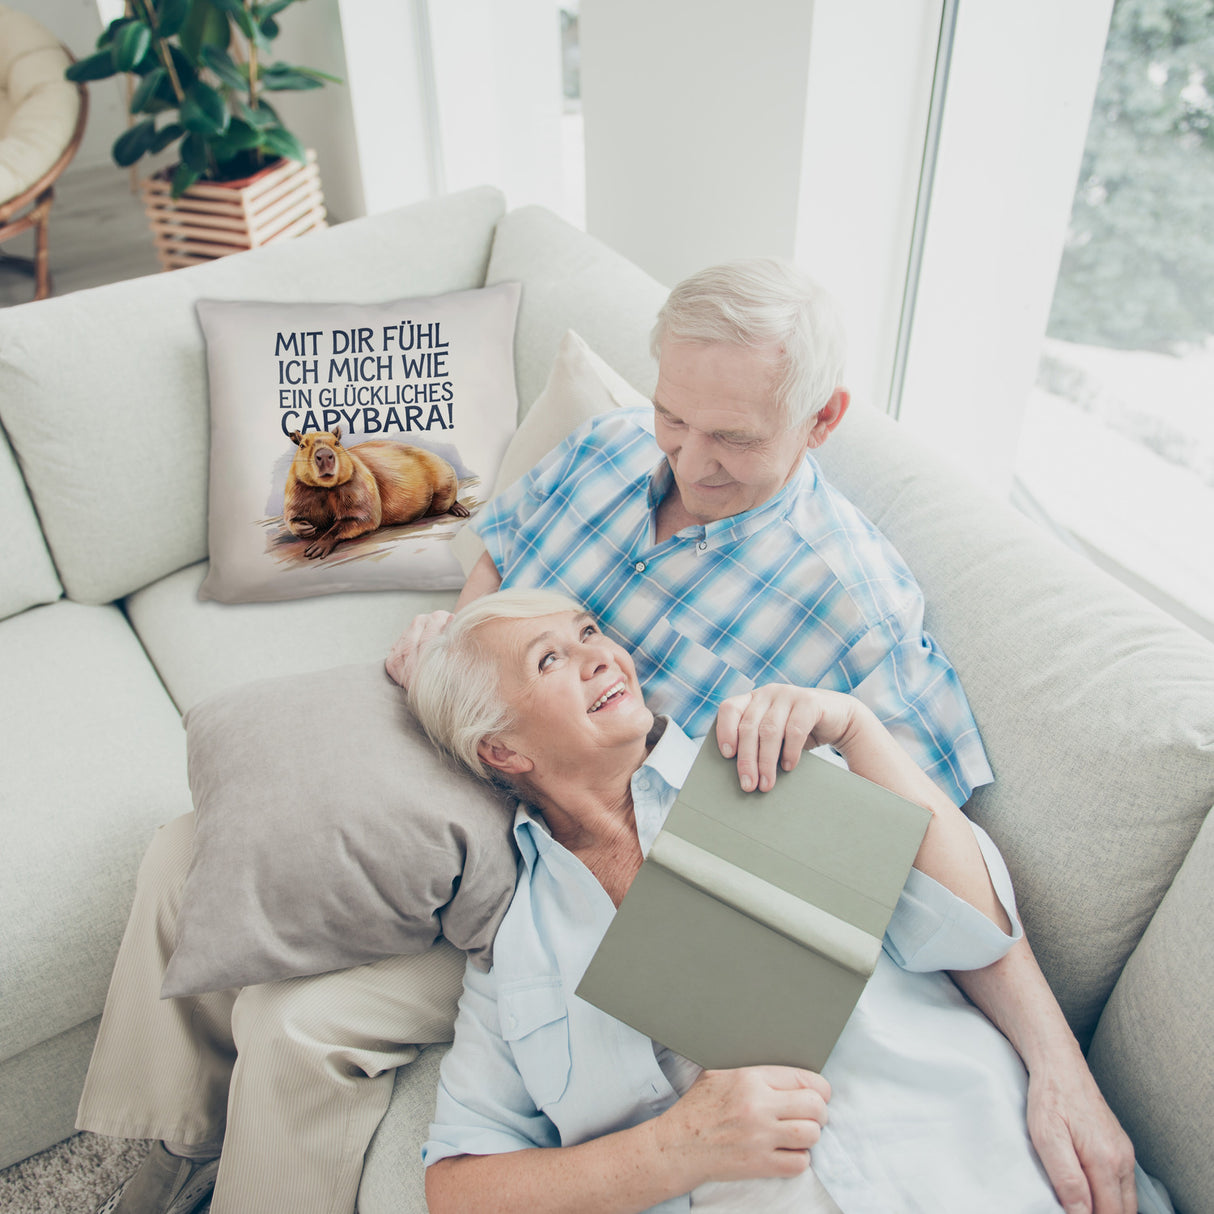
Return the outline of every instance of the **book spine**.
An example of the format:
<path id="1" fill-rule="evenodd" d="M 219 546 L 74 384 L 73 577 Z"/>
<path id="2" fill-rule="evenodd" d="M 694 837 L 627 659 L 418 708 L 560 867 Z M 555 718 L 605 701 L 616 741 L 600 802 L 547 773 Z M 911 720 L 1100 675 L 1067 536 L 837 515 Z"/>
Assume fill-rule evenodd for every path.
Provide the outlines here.
<path id="1" fill-rule="evenodd" d="M 654 841 L 647 858 L 696 889 L 861 977 L 866 979 L 872 974 L 883 943 L 878 938 L 738 866 L 663 829 Z"/>

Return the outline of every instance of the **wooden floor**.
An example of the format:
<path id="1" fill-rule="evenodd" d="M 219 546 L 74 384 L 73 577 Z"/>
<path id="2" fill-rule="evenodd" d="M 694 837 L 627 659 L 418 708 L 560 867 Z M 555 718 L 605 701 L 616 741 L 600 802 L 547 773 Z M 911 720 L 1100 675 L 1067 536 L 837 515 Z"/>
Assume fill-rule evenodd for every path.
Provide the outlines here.
<path id="1" fill-rule="evenodd" d="M 131 193 L 129 173 L 110 164 L 78 168 L 70 166 L 57 182 L 49 223 L 49 251 L 53 296 L 160 271 L 140 198 Z M 8 261 L 9 254 L 33 255 L 32 232 L 0 245 L 0 307 L 32 301 L 34 289 L 33 275 Z"/>

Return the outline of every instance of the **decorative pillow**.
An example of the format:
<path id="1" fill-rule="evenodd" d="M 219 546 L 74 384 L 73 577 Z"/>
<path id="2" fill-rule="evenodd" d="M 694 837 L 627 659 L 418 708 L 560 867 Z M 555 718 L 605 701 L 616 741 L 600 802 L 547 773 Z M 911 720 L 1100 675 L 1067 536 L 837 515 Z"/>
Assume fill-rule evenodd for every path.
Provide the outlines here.
<path id="1" fill-rule="evenodd" d="M 186 713 L 189 777 L 196 813 L 194 851 L 161 996 L 179 996 L 313 974 L 427 949 L 440 933 L 487 967 L 494 935 L 514 891 L 517 857 L 511 836 L 515 804 L 489 784 L 444 762 L 410 713 L 402 693 L 377 662 L 263 681 L 212 696 Z"/>
<path id="2" fill-rule="evenodd" d="M 198 595 L 226 602 L 271 601 L 353 590 L 456 588 L 463 580 L 449 543 L 484 500 L 515 428 L 517 405 L 513 357 L 514 330 L 521 286 L 506 282 L 492 287 L 374 305 L 198 301 L 196 307 L 207 345 L 211 414 L 209 529 L 210 569 Z"/>
<path id="3" fill-rule="evenodd" d="M 495 497 L 526 473 L 567 436 L 591 418 L 616 408 L 651 404 L 648 400 L 605 362 L 574 330 L 568 330 L 563 337 L 544 389 L 520 424 L 503 457 L 491 497 Z M 465 529 L 454 541 L 453 550 L 467 575 L 486 548 L 472 529 Z"/>

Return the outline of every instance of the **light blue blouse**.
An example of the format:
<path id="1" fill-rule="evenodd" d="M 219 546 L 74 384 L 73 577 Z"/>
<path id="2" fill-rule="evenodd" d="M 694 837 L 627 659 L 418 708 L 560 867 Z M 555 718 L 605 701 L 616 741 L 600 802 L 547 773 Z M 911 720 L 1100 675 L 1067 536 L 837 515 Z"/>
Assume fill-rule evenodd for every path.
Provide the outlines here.
<path id="1" fill-rule="evenodd" d="M 1012 936 L 925 874 L 913 869 L 890 923 L 878 967 L 823 1072 L 833 1085 L 828 1124 L 812 1154 L 812 1168 L 845 1214 L 924 1210 L 939 1214 L 987 1209 L 1029 1214 L 1060 1209 L 1028 1139 L 1025 1118 L 1027 1075 L 1012 1046 L 939 970 L 981 968 L 1000 958 L 1021 934 L 1010 879 L 995 845 L 977 826 L 973 827 L 998 896 L 1015 928 Z M 520 808 L 514 828 L 521 856 L 516 894 L 497 936 L 494 967 L 487 975 L 469 965 L 452 1048 L 443 1063 L 436 1115 L 422 1156 L 427 1165 L 449 1156 L 577 1144 L 659 1115 L 678 1098 L 655 1058 L 651 1040 L 575 996 L 574 991 L 615 911 L 610 898 L 584 864 L 553 839 L 541 821 Z M 641 849 L 649 851 L 699 748 L 672 721 L 631 783 Z M 690 1209 L 686 1194 L 653 1208 L 663 1212 Z"/>

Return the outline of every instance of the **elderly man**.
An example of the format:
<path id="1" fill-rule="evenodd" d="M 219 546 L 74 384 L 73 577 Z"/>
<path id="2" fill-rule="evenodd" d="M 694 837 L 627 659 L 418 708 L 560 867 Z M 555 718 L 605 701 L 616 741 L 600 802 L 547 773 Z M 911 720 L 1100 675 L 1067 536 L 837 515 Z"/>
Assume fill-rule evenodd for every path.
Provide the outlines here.
<path id="1" fill-rule="evenodd" d="M 674 801 L 698 748 L 670 719 L 654 717 L 644 703 L 633 662 L 578 605 L 548 590 L 513 590 L 481 598 L 458 613 L 450 627 L 423 647 L 410 689 L 411 704 L 433 739 L 475 771 L 505 783 L 523 800 L 513 823 L 521 859 L 516 895 L 498 932 L 490 973 L 468 968 L 452 1052 L 444 1060 L 435 1120 L 425 1150 L 428 1206 L 435 1214 L 468 1210 L 616 1212 L 697 1210 L 806 1214 L 917 1210 L 962 1214 L 981 1208 L 1028 1214 L 1058 1212 L 1059 1205 L 1029 1141 L 1023 1117 L 1027 1077 L 1012 1047 L 939 971 L 985 967 L 1006 953 L 1020 933 L 1008 874 L 993 843 L 929 780 L 857 699 L 834 692 L 769 684 L 723 702 L 713 743 L 737 760 L 739 774 L 768 786 L 810 746 L 833 745 L 854 771 L 929 808 L 932 819 L 890 923 L 874 974 L 821 1074 L 781 1065 L 700 1072 L 700 1068 L 577 997 L 574 990 Z"/>
<path id="2" fill-rule="evenodd" d="M 611 637 L 631 648 L 649 704 L 692 734 L 704 733 L 723 699 L 769 681 L 851 692 L 866 705 L 958 806 L 992 776 L 955 671 L 922 626 L 922 594 L 905 564 L 872 524 L 824 481 L 811 455 L 843 419 L 850 401 L 842 382 L 842 328 L 822 290 L 791 268 L 769 260 L 712 267 L 676 285 L 658 317 L 651 344 L 660 368 L 652 411 L 630 410 L 605 415 L 582 428 L 491 504 L 475 526 L 488 549 L 467 579 L 458 606 L 499 587 L 550 586 L 587 605 Z M 1028 1122 L 1035 1146 L 1067 1211 L 1130 1211 L 1133 1148 L 1105 1103 L 1025 938 L 996 964 L 958 977 L 959 984 L 1017 1047 L 1030 1072 Z M 415 647 L 450 618 L 439 612 L 414 622 L 387 660 L 392 676 L 407 684 Z"/>

